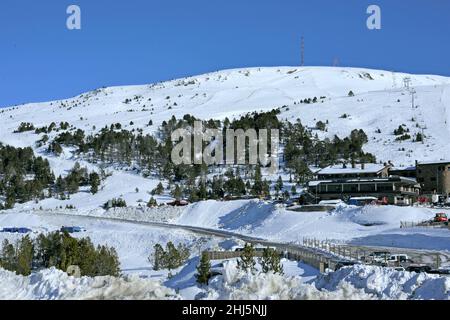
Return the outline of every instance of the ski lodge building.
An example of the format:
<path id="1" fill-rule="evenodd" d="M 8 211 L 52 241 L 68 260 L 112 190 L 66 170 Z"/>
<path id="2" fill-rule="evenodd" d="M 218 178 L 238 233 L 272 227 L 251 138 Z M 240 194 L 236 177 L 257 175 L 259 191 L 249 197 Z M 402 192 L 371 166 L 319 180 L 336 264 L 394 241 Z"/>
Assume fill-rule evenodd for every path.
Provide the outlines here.
<path id="1" fill-rule="evenodd" d="M 406 177 L 392 174 L 396 170 L 390 171 L 394 167 L 390 164 L 360 164 L 347 167 L 347 165 L 331 166 L 318 171 L 316 174 L 316 180 L 309 182 L 309 193 L 319 200 L 333 200 L 337 199 L 348 200 L 349 198 L 364 197 L 372 197 L 377 198 L 382 203 L 398 205 L 410 205 L 416 201 L 420 195 L 421 191 L 421 186 L 414 177 Z"/>

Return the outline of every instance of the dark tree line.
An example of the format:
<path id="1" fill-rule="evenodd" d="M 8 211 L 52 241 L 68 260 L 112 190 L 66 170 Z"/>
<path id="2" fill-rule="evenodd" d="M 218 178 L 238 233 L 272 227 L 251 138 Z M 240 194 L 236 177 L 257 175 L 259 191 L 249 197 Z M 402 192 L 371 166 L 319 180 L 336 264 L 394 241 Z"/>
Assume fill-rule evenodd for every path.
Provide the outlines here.
<path id="1" fill-rule="evenodd" d="M 368 138 L 366 134 L 362 129 L 358 130 L 356 129 L 351 132 L 349 136 L 342 139 L 335 135 L 334 138 L 321 140 L 316 136 L 313 135 L 312 131 L 303 126 L 299 119 L 296 123 L 284 123 L 282 137 L 284 144 L 284 159 L 287 170 L 288 169 L 296 175 L 298 181 L 304 182 L 311 178 L 311 173 L 308 166 L 324 167 L 335 164 L 341 161 L 361 162 L 372 163 L 376 161 L 375 156 L 369 153 L 365 153 L 362 148 L 368 142 Z"/>
<path id="2" fill-rule="evenodd" d="M 54 232 L 47 235 L 41 234 L 33 241 L 29 236 L 25 236 L 15 244 L 10 243 L 8 240 L 4 240 L 0 254 L 0 267 L 24 276 L 30 275 L 32 271 L 54 267 L 66 272 L 68 267 L 74 265 L 79 267 L 82 276 L 103 276 L 108 275 L 115 276 L 119 276 L 120 270 L 120 265 L 117 253 L 113 247 L 103 246 L 99 246 L 95 247 L 89 238 L 76 239 L 66 233 Z"/>
<path id="3" fill-rule="evenodd" d="M 33 200 L 38 200 L 50 197 L 55 196 L 65 199 L 71 194 L 77 193 L 82 186 L 91 186 L 90 191 L 94 194 L 98 192 L 98 188 L 101 182 L 101 176 L 95 172 L 89 173 L 86 168 L 82 168 L 77 162 L 65 178 L 60 176 L 56 179 L 50 167 L 48 160 L 41 157 L 36 157 L 31 148 L 17 148 L 10 146 L 4 146 L 0 144 L 0 195 L 4 200 L 0 202 L 0 210 L 13 208 L 16 203 L 24 203 Z"/>
<path id="4" fill-rule="evenodd" d="M 48 160 L 35 156 L 31 148 L 17 148 L 9 146 L 4 146 L 0 144 L 0 194 L 5 199 L 3 205 L 0 201 L 0 209 L 8 209 L 13 207 L 16 202 L 23 203 L 35 199 L 41 199 L 46 197 L 45 190 L 49 189 L 55 180 L 54 174 L 52 172 Z"/>
<path id="5" fill-rule="evenodd" d="M 206 179 L 209 174 L 223 170 L 222 165 L 208 166 L 204 164 L 190 164 L 174 165 L 171 160 L 171 154 L 174 144 L 171 140 L 171 134 L 177 129 L 192 129 L 196 118 L 188 114 L 179 119 L 173 116 L 159 127 L 156 135 L 144 135 L 142 129 L 125 130 L 120 123 L 112 124 L 91 135 L 87 135 L 80 129 L 60 133 L 49 145 L 49 152 L 60 153 L 63 145 L 77 147 L 80 155 L 88 161 L 133 169 L 145 176 L 155 175 L 168 181 L 174 197 L 179 198 L 185 197 L 193 201 L 229 197 L 252 196 L 264 197 L 270 194 L 270 181 L 266 181 L 261 178 L 261 166 L 250 165 L 236 166 L 225 174 L 216 175 L 213 179 Z M 363 147 L 369 140 L 364 130 L 353 130 L 349 136 L 342 138 L 335 136 L 330 139 L 319 139 L 312 130 L 303 126 L 300 120 L 294 123 L 279 121 L 280 109 L 270 111 L 249 113 L 237 119 L 213 120 L 202 121 L 203 129 L 210 128 L 222 130 L 224 141 L 223 154 L 226 158 L 226 129 L 258 130 L 265 129 L 270 133 L 270 129 L 279 129 L 281 133 L 281 141 L 284 147 L 284 165 L 295 177 L 297 182 L 303 183 L 311 178 L 310 166 L 323 167 L 344 161 L 375 163 L 375 158 L 372 154 L 363 152 Z M 97 177 L 91 177 L 81 168 L 72 171 L 65 179 L 57 178 L 55 192 L 61 196 L 78 192 L 78 187 L 91 184 L 93 193 L 97 191 L 99 183 Z M 248 161 L 249 140 L 246 139 L 245 147 Z M 276 185 L 276 191 L 279 196 L 283 189 Z M 324 129 L 325 124 L 318 122 L 320 129 Z M 209 143 L 203 141 L 203 148 Z M 244 171 L 246 178 L 240 177 Z M 266 150 L 270 152 L 270 144 Z"/>

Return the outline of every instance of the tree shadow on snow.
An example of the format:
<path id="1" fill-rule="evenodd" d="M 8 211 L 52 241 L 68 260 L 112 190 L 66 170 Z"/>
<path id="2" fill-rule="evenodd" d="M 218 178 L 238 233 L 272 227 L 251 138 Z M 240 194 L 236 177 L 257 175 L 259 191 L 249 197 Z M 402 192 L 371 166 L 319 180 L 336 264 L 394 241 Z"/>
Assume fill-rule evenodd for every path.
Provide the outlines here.
<path id="1" fill-rule="evenodd" d="M 196 268 L 199 263 L 199 257 L 195 257 L 187 261 L 189 262 L 176 274 L 170 279 L 165 282 L 164 281 L 164 285 L 170 288 L 175 289 L 183 289 L 197 285 L 196 284 L 196 280 L 195 276 L 196 272 Z"/>

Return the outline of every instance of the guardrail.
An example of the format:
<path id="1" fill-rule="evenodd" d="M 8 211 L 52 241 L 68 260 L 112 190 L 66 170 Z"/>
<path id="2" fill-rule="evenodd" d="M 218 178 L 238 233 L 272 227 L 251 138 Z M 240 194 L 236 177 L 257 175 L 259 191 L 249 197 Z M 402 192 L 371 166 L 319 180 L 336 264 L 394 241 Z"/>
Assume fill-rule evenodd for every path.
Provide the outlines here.
<path id="1" fill-rule="evenodd" d="M 270 245 L 270 247 L 275 247 L 280 256 L 293 261 L 300 261 L 313 267 L 324 273 L 328 268 L 334 270 L 338 262 L 344 260 L 351 261 L 355 261 L 354 257 L 352 258 L 345 255 L 345 251 L 351 255 L 351 250 L 342 250 L 343 255 L 339 256 L 330 252 L 322 251 L 317 248 L 302 247 L 298 245 L 281 245 Z M 242 252 L 238 251 L 207 251 L 208 255 L 211 260 L 220 260 L 238 258 L 241 256 Z M 255 257 L 262 257 L 262 251 L 255 251 Z"/>

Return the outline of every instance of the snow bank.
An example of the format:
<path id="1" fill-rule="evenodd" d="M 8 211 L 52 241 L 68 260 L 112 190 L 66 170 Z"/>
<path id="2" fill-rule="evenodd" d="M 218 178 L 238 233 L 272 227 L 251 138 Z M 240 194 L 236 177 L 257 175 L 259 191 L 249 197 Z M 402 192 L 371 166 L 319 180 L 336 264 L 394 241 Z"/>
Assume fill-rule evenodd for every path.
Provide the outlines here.
<path id="1" fill-rule="evenodd" d="M 321 290 L 334 291 L 339 290 L 344 285 L 350 285 L 355 288 L 363 290 L 367 294 L 372 295 L 380 299 L 401 299 L 450 300 L 450 278 L 420 273 L 421 274 L 399 271 L 395 271 L 394 269 L 359 265 L 349 268 L 343 268 L 335 272 L 319 276 L 314 283 L 317 289 Z"/>
<path id="2" fill-rule="evenodd" d="M 371 299 L 390 300 L 407 299 L 450 300 L 450 278 L 434 275 L 399 272 L 392 269 L 367 266 L 357 266 L 346 268 L 325 275 L 321 275 L 315 280 L 305 284 L 300 276 L 291 277 L 272 274 L 255 274 L 245 273 L 237 269 L 235 260 L 225 263 L 223 276 L 213 279 L 208 290 L 196 297 L 200 299 L 249 300 L 363 300 Z"/>
<path id="3" fill-rule="evenodd" d="M 18 276 L 11 272 L 0 270 L 0 299 L 14 299 L 18 300 L 29 299 L 45 300 L 70 299 L 134 299 L 138 300 L 159 299 L 179 299 L 222 300 L 365 300 L 369 299 L 394 300 L 421 299 L 450 300 L 450 278 L 434 275 L 399 272 L 392 269 L 361 265 L 342 269 L 336 272 L 318 276 L 315 280 L 307 282 L 300 276 L 290 276 L 267 273 L 250 274 L 237 269 L 236 260 L 224 261 L 223 274 L 212 279 L 208 287 L 198 287 L 194 280 L 192 268 L 180 275 L 178 281 L 170 286 L 180 288 L 180 294 L 156 281 L 129 276 L 124 278 L 104 277 L 89 277 L 75 278 L 53 268 L 35 273 L 28 277 Z M 170 285 L 171 280 L 165 284 Z"/>
<path id="4" fill-rule="evenodd" d="M 133 277 L 117 278 L 108 276 L 104 277 L 86 277 L 78 278 L 70 277 L 65 273 L 56 269 L 52 268 L 35 273 L 28 277 L 18 276 L 14 273 L 0 269 L 0 299 L 6 300 L 93 300 L 137 299 L 139 300 L 162 299 L 179 299 L 180 297 L 171 289 L 164 287 L 158 282 Z"/>
<path id="5" fill-rule="evenodd" d="M 106 210 L 100 208 L 88 211 L 74 210 L 44 210 L 43 213 L 50 213 L 86 216 L 91 217 L 95 217 L 142 222 L 168 222 L 177 218 L 180 216 L 185 208 L 181 207 L 163 206 L 151 208 L 147 207 L 135 207 L 113 208 Z M 39 209 L 31 212 L 40 213 Z"/>
<path id="6" fill-rule="evenodd" d="M 374 299 L 374 296 L 366 293 L 360 289 L 356 289 L 349 284 L 344 283 L 337 288 L 332 292 L 324 290 L 319 290 L 311 284 L 303 283 L 301 277 L 288 277 L 271 273 L 267 274 L 261 273 L 255 275 L 237 270 L 235 261 L 227 261 L 224 266 L 224 272 L 223 276 L 212 279 L 208 290 L 196 296 L 197 299 L 216 300 L 214 299 L 227 300 L 327 300 L 359 300 Z"/>

